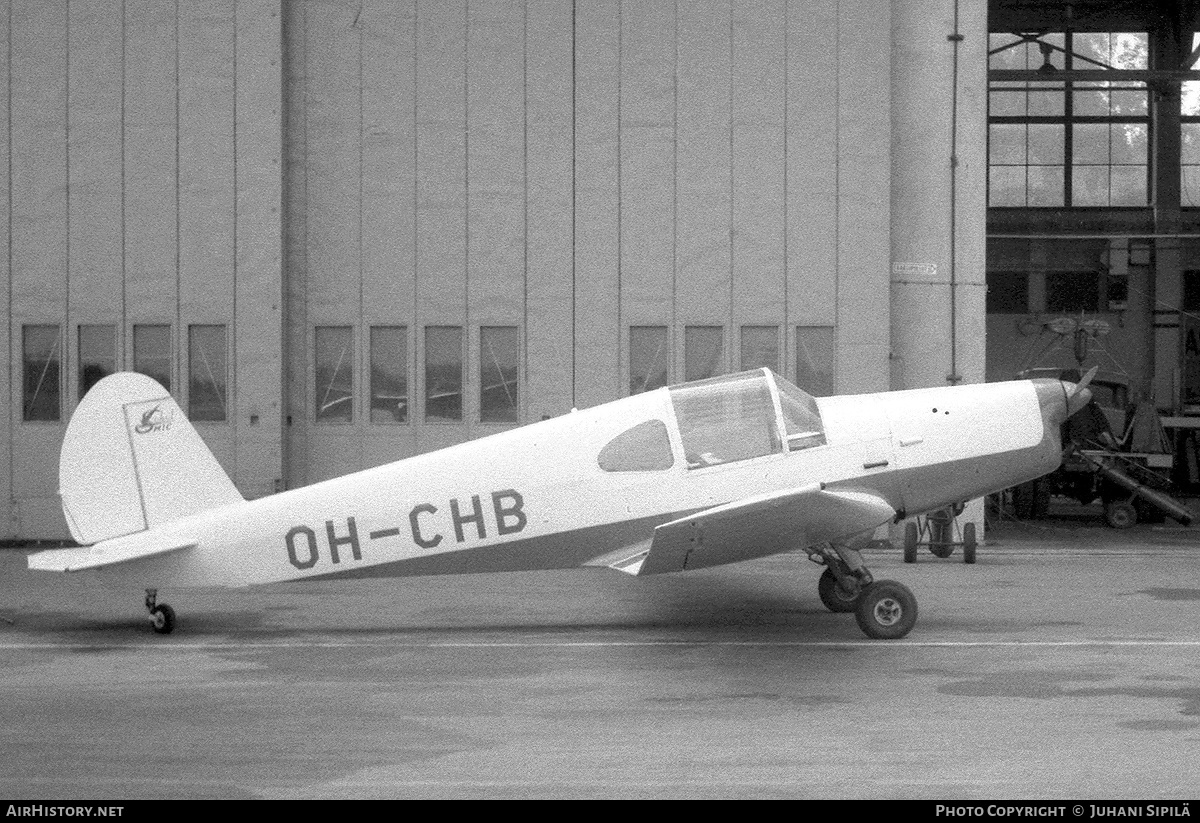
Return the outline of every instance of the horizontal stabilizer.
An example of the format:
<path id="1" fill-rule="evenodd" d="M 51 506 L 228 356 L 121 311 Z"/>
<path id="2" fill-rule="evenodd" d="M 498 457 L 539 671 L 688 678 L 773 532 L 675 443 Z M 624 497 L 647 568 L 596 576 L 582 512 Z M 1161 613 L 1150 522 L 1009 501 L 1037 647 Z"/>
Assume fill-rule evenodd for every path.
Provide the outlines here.
<path id="1" fill-rule="evenodd" d="M 113 540 L 91 546 L 43 551 L 27 556 L 28 569 L 43 571 L 70 572 L 99 568 L 146 558 L 195 547 L 196 541 L 149 545 L 143 540 Z"/>
<path id="2" fill-rule="evenodd" d="M 819 483 L 744 499 L 705 510 L 657 527 L 648 555 L 638 566 L 636 574 L 643 575 L 694 569 L 725 564 L 783 552 L 825 542 L 836 542 L 876 528 L 892 520 L 897 512 L 883 499 L 874 493 L 843 490 L 826 490 Z"/>

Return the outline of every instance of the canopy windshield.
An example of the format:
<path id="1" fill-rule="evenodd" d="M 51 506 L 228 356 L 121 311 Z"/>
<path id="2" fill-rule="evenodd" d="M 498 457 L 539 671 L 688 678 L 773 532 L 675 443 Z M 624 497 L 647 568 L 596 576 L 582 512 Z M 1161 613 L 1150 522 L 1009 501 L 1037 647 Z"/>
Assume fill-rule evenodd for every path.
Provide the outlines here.
<path id="1" fill-rule="evenodd" d="M 825 442 L 819 413 L 812 398 L 766 369 L 761 369 L 713 378 L 672 388 L 670 392 L 689 468 L 698 468 L 759 457 L 783 451 L 785 441 L 790 449 L 804 448 Z M 780 389 L 785 432 L 780 431 L 780 410 L 772 390 L 773 381 Z"/>

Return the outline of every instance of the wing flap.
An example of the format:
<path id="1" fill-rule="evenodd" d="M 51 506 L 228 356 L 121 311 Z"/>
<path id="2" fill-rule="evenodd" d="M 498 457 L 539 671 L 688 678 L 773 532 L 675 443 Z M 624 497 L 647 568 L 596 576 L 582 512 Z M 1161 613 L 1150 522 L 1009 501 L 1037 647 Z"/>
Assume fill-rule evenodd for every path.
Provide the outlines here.
<path id="1" fill-rule="evenodd" d="M 656 527 L 650 551 L 637 565 L 636 575 L 644 575 L 695 569 L 736 562 L 830 541 L 838 541 L 878 527 L 892 520 L 897 512 L 882 497 L 870 492 L 825 489 L 821 483 L 743 499 L 706 510 Z"/>
<path id="2" fill-rule="evenodd" d="M 152 557 L 195 547 L 198 543 L 192 540 L 147 546 L 143 541 L 125 541 L 113 540 L 94 545 L 75 548 L 46 550 L 27 556 L 28 569 L 42 571 L 71 572 L 104 567 Z"/>

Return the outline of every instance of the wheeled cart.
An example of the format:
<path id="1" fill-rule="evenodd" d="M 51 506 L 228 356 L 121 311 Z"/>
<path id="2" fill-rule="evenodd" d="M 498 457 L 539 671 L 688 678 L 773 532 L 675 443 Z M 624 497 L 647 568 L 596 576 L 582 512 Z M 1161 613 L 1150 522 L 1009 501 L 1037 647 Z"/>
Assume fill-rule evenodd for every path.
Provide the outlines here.
<path id="1" fill-rule="evenodd" d="M 977 541 L 975 523 L 968 522 L 959 527 L 957 517 L 963 510 L 962 505 L 932 511 L 905 524 L 904 563 L 916 563 L 918 547 L 927 546 L 933 555 L 940 558 L 949 558 L 956 547 L 962 547 L 963 563 L 974 564 L 976 560 Z"/>

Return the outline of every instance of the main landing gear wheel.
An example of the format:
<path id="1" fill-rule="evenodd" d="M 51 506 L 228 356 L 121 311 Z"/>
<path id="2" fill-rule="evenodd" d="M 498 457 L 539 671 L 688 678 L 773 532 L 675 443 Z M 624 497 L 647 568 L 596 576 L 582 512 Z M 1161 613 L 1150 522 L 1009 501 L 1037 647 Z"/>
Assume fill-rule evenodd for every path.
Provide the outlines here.
<path id="1" fill-rule="evenodd" d="M 831 569 L 826 568 L 819 579 L 818 584 L 818 593 L 822 602 L 832 613 L 848 613 L 854 611 L 862 587 L 858 585 L 853 585 L 853 591 L 848 590 L 841 585 Z"/>
<path id="2" fill-rule="evenodd" d="M 168 634 L 172 632 L 176 621 L 175 610 L 169 604 L 160 604 L 156 603 L 157 589 L 147 589 L 145 604 L 148 612 L 151 625 L 155 632 L 161 634 Z"/>
<path id="3" fill-rule="evenodd" d="M 856 605 L 855 614 L 858 623 L 863 632 L 872 639 L 898 639 L 907 635 L 915 624 L 917 617 L 917 603 L 915 597 L 907 587 L 895 581 L 884 580 L 874 582 L 864 589 Z"/>
<path id="4" fill-rule="evenodd" d="M 963 525 L 962 533 L 963 541 L 962 547 L 963 551 L 963 562 L 966 564 L 974 564 L 976 561 L 976 551 L 977 545 L 976 528 L 974 523 L 967 523 Z"/>
<path id="5" fill-rule="evenodd" d="M 919 529 L 917 523 L 913 522 L 908 522 L 905 528 L 904 546 L 903 559 L 905 563 L 915 563 L 917 559 L 917 553 L 919 538 Z"/>

